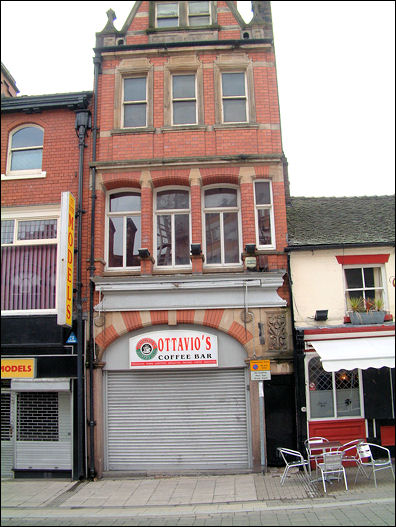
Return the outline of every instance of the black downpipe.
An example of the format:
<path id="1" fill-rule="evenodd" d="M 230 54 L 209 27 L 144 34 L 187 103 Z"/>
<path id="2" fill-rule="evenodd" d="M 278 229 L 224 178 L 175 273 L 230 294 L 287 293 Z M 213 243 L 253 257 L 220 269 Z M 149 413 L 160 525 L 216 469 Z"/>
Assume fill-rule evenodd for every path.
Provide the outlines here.
<path id="1" fill-rule="evenodd" d="M 76 111 L 75 127 L 79 142 L 79 176 L 78 203 L 77 214 L 78 218 L 77 237 L 77 288 L 76 297 L 77 319 L 77 439 L 78 443 L 77 460 L 77 479 L 85 479 L 85 443 L 84 434 L 85 424 L 84 401 L 84 346 L 83 323 L 82 291 L 82 216 L 84 212 L 83 208 L 83 167 L 84 159 L 85 137 L 89 128 L 91 128 L 91 118 L 89 110 L 85 109 Z"/>
<path id="2" fill-rule="evenodd" d="M 301 351 L 301 336 L 298 336 L 295 327 L 292 287 L 292 281 L 290 261 L 290 255 L 288 252 L 287 257 L 287 263 L 288 281 L 290 300 L 290 304 L 292 324 L 293 355 L 295 386 L 296 416 L 297 449 L 301 450 L 303 447 L 303 442 L 306 437 L 305 427 L 306 425 L 306 416 L 305 419 L 301 408 L 305 406 L 305 386 L 304 367 L 303 358 L 304 360 L 303 348 Z"/>
<path id="3" fill-rule="evenodd" d="M 94 166 L 92 169 L 91 194 L 91 205 L 90 260 L 89 270 L 90 272 L 90 303 L 89 307 L 90 311 L 89 318 L 89 428 L 90 432 L 89 437 L 89 478 L 93 480 L 95 478 L 94 441 L 94 431 L 95 427 L 94 412 L 94 386 L 93 381 L 94 363 L 95 359 L 94 354 L 94 330 L 93 326 L 94 306 L 94 290 L 95 288 L 93 280 L 95 269 L 94 251 L 95 231 L 95 215 L 96 193 L 96 169 Z M 93 144 L 92 161 L 96 162 L 97 130 L 97 117 L 98 95 L 98 80 L 101 61 L 101 58 L 97 53 L 94 58 L 94 112 L 93 135 Z"/>

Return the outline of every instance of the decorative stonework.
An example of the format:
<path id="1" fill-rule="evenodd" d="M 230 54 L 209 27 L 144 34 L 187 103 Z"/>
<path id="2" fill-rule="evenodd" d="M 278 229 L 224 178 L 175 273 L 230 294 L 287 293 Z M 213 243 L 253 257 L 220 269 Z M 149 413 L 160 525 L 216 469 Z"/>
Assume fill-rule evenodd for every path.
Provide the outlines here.
<path id="1" fill-rule="evenodd" d="M 286 351 L 287 347 L 286 330 L 286 316 L 283 312 L 282 314 L 272 314 L 268 316 L 268 322 L 269 348 L 272 350 L 282 351 Z"/>

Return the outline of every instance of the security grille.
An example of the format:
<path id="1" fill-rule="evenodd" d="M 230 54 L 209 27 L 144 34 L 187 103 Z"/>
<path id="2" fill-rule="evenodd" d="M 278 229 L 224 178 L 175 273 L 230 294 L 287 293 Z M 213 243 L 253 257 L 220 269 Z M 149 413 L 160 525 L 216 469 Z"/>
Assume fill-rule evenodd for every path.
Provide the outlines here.
<path id="1" fill-rule="evenodd" d="M 1 393 L 1 440 L 10 440 L 11 436 L 10 437 L 11 415 L 10 416 L 11 409 L 11 397 L 10 393 Z"/>
<path id="2" fill-rule="evenodd" d="M 59 432 L 58 431 L 59 412 L 58 403 L 58 393 L 54 392 L 22 392 L 18 394 L 17 415 L 17 441 L 58 441 Z"/>
<path id="3" fill-rule="evenodd" d="M 107 457 L 106 470 L 168 470 L 198 468 L 204 469 L 221 468 L 247 468 L 249 464 L 247 426 L 246 389 L 243 369 L 202 371 L 109 372 L 107 376 Z"/>

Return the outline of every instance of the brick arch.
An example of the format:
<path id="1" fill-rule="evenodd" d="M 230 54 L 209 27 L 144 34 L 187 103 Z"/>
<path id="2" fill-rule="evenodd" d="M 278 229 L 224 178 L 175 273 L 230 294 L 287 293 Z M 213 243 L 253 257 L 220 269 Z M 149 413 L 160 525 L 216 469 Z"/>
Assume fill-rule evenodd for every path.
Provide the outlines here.
<path id="1" fill-rule="evenodd" d="M 149 316 L 143 317 L 143 312 L 133 311 L 117 313 L 115 321 L 103 330 L 100 334 L 96 336 L 95 341 L 97 348 L 97 357 L 100 361 L 104 352 L 109 345 L 120 337 L 127 333 L 139 330 L 144 327 L 148 327 L 159 325 L 167 325 L 169 322 L 169 311 L 163 310 L 159 311 L 150 311 Z M 224 323 L 223 319 L 224 309 L 209 309 L 204 312 L 203 320 L 195 320 L 195 310 L 177 310 L 175 322 L 179 325 L 188 324 L 216 329 L 236 339 L 244 348 L 248 354 L 247 345 L 253 338 L 252 333 L 246 330 L 245 326 L 234 320 L 229 324 Z"/>
<path id="2" fill-rule="evenodd" d="M 140 190 L 140 185 L 139 181 L 140 173 L 138 174 L 132 174 L 128 175 L 124 174 L 106 174 L 102 176 L 102 183 L 107 192 L 118 188 L 125 189 Z"/>

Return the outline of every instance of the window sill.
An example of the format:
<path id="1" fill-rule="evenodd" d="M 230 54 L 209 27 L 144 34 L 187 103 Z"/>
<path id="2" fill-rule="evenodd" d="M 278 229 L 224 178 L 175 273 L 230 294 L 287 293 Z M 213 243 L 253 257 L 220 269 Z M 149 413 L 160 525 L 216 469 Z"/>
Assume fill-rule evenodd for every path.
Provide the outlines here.
<path id="1" fill-rule="evenodd" d="M 205 130 L 207 129 L 206 125 L 194 124 L 184 124 L 180 125 L 171 125 L 165 126 L 160 128 L 161 131 L 170 132 L 175 132 L 187 130 Z"/>
<path id="2" fill-rule="evenodd" d="M 225 123 L 217 124 L 213 125 L 213 129 L 220 129 L 218 130 L 227 129 L 231 129 L 235 128 L 237 129 L 244 128 L 255 129 L 259 129 L 259 125 L 255 123 L 243 122 L 245 123 Z"/>
<path id="3" fill-rule="evenodd" d="M 26 179 L 45 178 L 46 176 L 46 172 L 44 171 L 40 171 L 42 172 L 34 173 L 23 173 L 17 174 L 19 173 L 11 174 L 1 174 L 1 180 L 9 180 Z"/>
<path id="4" fill-rule="evenodd" d="M 110 131 L 110 135 L 117 135 L 134 134 L 149 133 L 153 133 L 155 132 L 155 128 L 151 127 L 139 127 L 135 128 L 132 128 L 114 129 Z"/>

